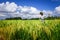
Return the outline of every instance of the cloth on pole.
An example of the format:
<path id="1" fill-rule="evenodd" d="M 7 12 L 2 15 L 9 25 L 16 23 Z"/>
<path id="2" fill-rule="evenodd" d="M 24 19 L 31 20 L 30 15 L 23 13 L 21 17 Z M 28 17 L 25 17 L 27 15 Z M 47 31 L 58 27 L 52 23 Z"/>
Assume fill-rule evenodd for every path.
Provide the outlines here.
<path id="1" fill-rule="evenodd" d="M 46 16 L 41 16 L 40 19 L 41 17 L 41 22 L 44 23 L 45 22 L 44 17 Z"/>

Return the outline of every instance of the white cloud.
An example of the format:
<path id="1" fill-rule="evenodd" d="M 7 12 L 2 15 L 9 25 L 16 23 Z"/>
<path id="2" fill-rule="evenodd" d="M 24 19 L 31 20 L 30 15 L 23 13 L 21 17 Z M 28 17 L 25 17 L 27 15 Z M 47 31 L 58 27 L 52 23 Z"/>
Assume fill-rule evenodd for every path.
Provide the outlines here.
<path id="1" fill-rule="evenodd" d="M 42 12 L 45 14 L 52 14 L 53 12 L 49 10 L 43 10 Z"/>
<path id="2" fill-rule="evenodd" d="M 21 5 L 17 6 L 17 4 L 13 2 L 9 3 L 11 2 L 7 2 L 5 3 L 1 3 L 0 6 L 0 16 L 5 16 L 5 18 L 8 17 L 21 17 L 22 19 L 29 18 L 27 19 L 34 18 L 40 18 L 42 16 L 39 14 L 41 11 L 34 7 L 30 6 L 19 6 Z M 48 16 L 48 14 L 51 14 L 52 16 L 53 12 L 49 10 L 43 10 L 42 13 L 43 11 L 44 15 Z M 60 6 L 58 7 L 57 7 L 54 9 L 58 12 L 60 12 Z"/>
<path id="3" fill-rule="evenodd" d="M 55 12 L 60 14 L 60 6 L 59 6 L 55 8 Z"/>
<path id="4" fill-rule="evenodd" d="M 41 11 L 35 8 L 35 7 L 23 6 L 24 7 L 20 6 L 19 5 L 19 9 L 22 13 L 23 12 L 31 14 L 34 13 L 32 14 L 37 14 Z"/>
<path id="5" fill-rule="evenodd" d="M 3 15 L 5 14 L 0 13 L 0 17 L 4 16 L 5 17 L 7 15 Z"/>
<path id="6" fill-rule="evenodd" d="M 10 3 L 6 2 L 6 10 L 9 11 L 14 12 L 15 10 L 16 12 L 17 6 L 14 2 Z"/>
<path id="7" fill-rule="evenodd" d="M 18 6 L 18 13 L 17 14 L 15 13 L 14 12 L 15 16 L 19 16 L 20 14 L 20 17 L 24 18 L 28 18 L 28 19 L 32 18 L 36 17 L 34 18 L 40 17 L 36 15 L 39 15 L 40 10 L 39 10 L 34 7 L 26 6 Z"/>
<path id="8" fill-rule="evenodd" d="M 17 3 L 16 5 L 13 1 L 12 3 L 7 2 L 5 3 L 1 3 L 0 6 L 0 11 L 3 11 L 12 12 L 16 11 L 17 7 Z"/>
<path id="9" fill-rule="evenodd" d="M 46 14 L 46 17 L 51 16 L 52 16 L 53 12 L 49 10 L 44 10 L 42 11 L 45 16 Z"/>

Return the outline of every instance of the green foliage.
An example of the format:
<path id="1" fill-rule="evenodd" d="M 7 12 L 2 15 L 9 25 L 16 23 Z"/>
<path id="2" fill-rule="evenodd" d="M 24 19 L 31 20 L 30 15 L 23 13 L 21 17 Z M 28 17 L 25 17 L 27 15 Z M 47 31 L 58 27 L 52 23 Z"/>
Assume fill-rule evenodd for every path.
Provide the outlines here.
<path id="1" fill-rule="evenodd" d="M 56 17 L 51 16 L 51 17 L 44 18 L 47 20 L 51 20 L 60 19 L 60 17 L 54 16 Z"/>
<path id="2" fill-rule="evenodd" d="M 15 17 L 11 18 L 7 18 L 4 20 L 19 20 L 23 18 L 20 17 Z"/>

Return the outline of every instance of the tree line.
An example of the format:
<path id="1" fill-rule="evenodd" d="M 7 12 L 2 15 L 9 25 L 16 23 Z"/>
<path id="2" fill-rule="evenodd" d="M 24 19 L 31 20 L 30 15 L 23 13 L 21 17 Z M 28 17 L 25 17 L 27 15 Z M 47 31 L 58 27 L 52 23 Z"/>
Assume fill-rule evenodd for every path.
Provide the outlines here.
<path id="1" fill-rule="evenodd" d="M 20 17 L 14 17 L 12 18 L 7 18 L 4 20 L 39 20 L 41 18 L 35 18 L 27 19 L 23 19 Z M 56 19 L 60 19 L 60 17 L 54 16 L 56 17 L 50 16 L 52 17 L 43 18 L 46 20 L 51 20 Z"/>

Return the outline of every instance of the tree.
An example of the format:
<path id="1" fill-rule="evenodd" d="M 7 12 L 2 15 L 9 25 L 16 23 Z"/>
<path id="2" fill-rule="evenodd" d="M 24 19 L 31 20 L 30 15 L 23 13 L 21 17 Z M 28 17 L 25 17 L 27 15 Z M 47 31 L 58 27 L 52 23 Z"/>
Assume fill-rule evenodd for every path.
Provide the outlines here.
<path id="1" fill-rule="evenodd" d="M 10 18 L 6 18 L 5 20 L 18 20 L 23 18 L 20 17 L 14 17 Z"/>

